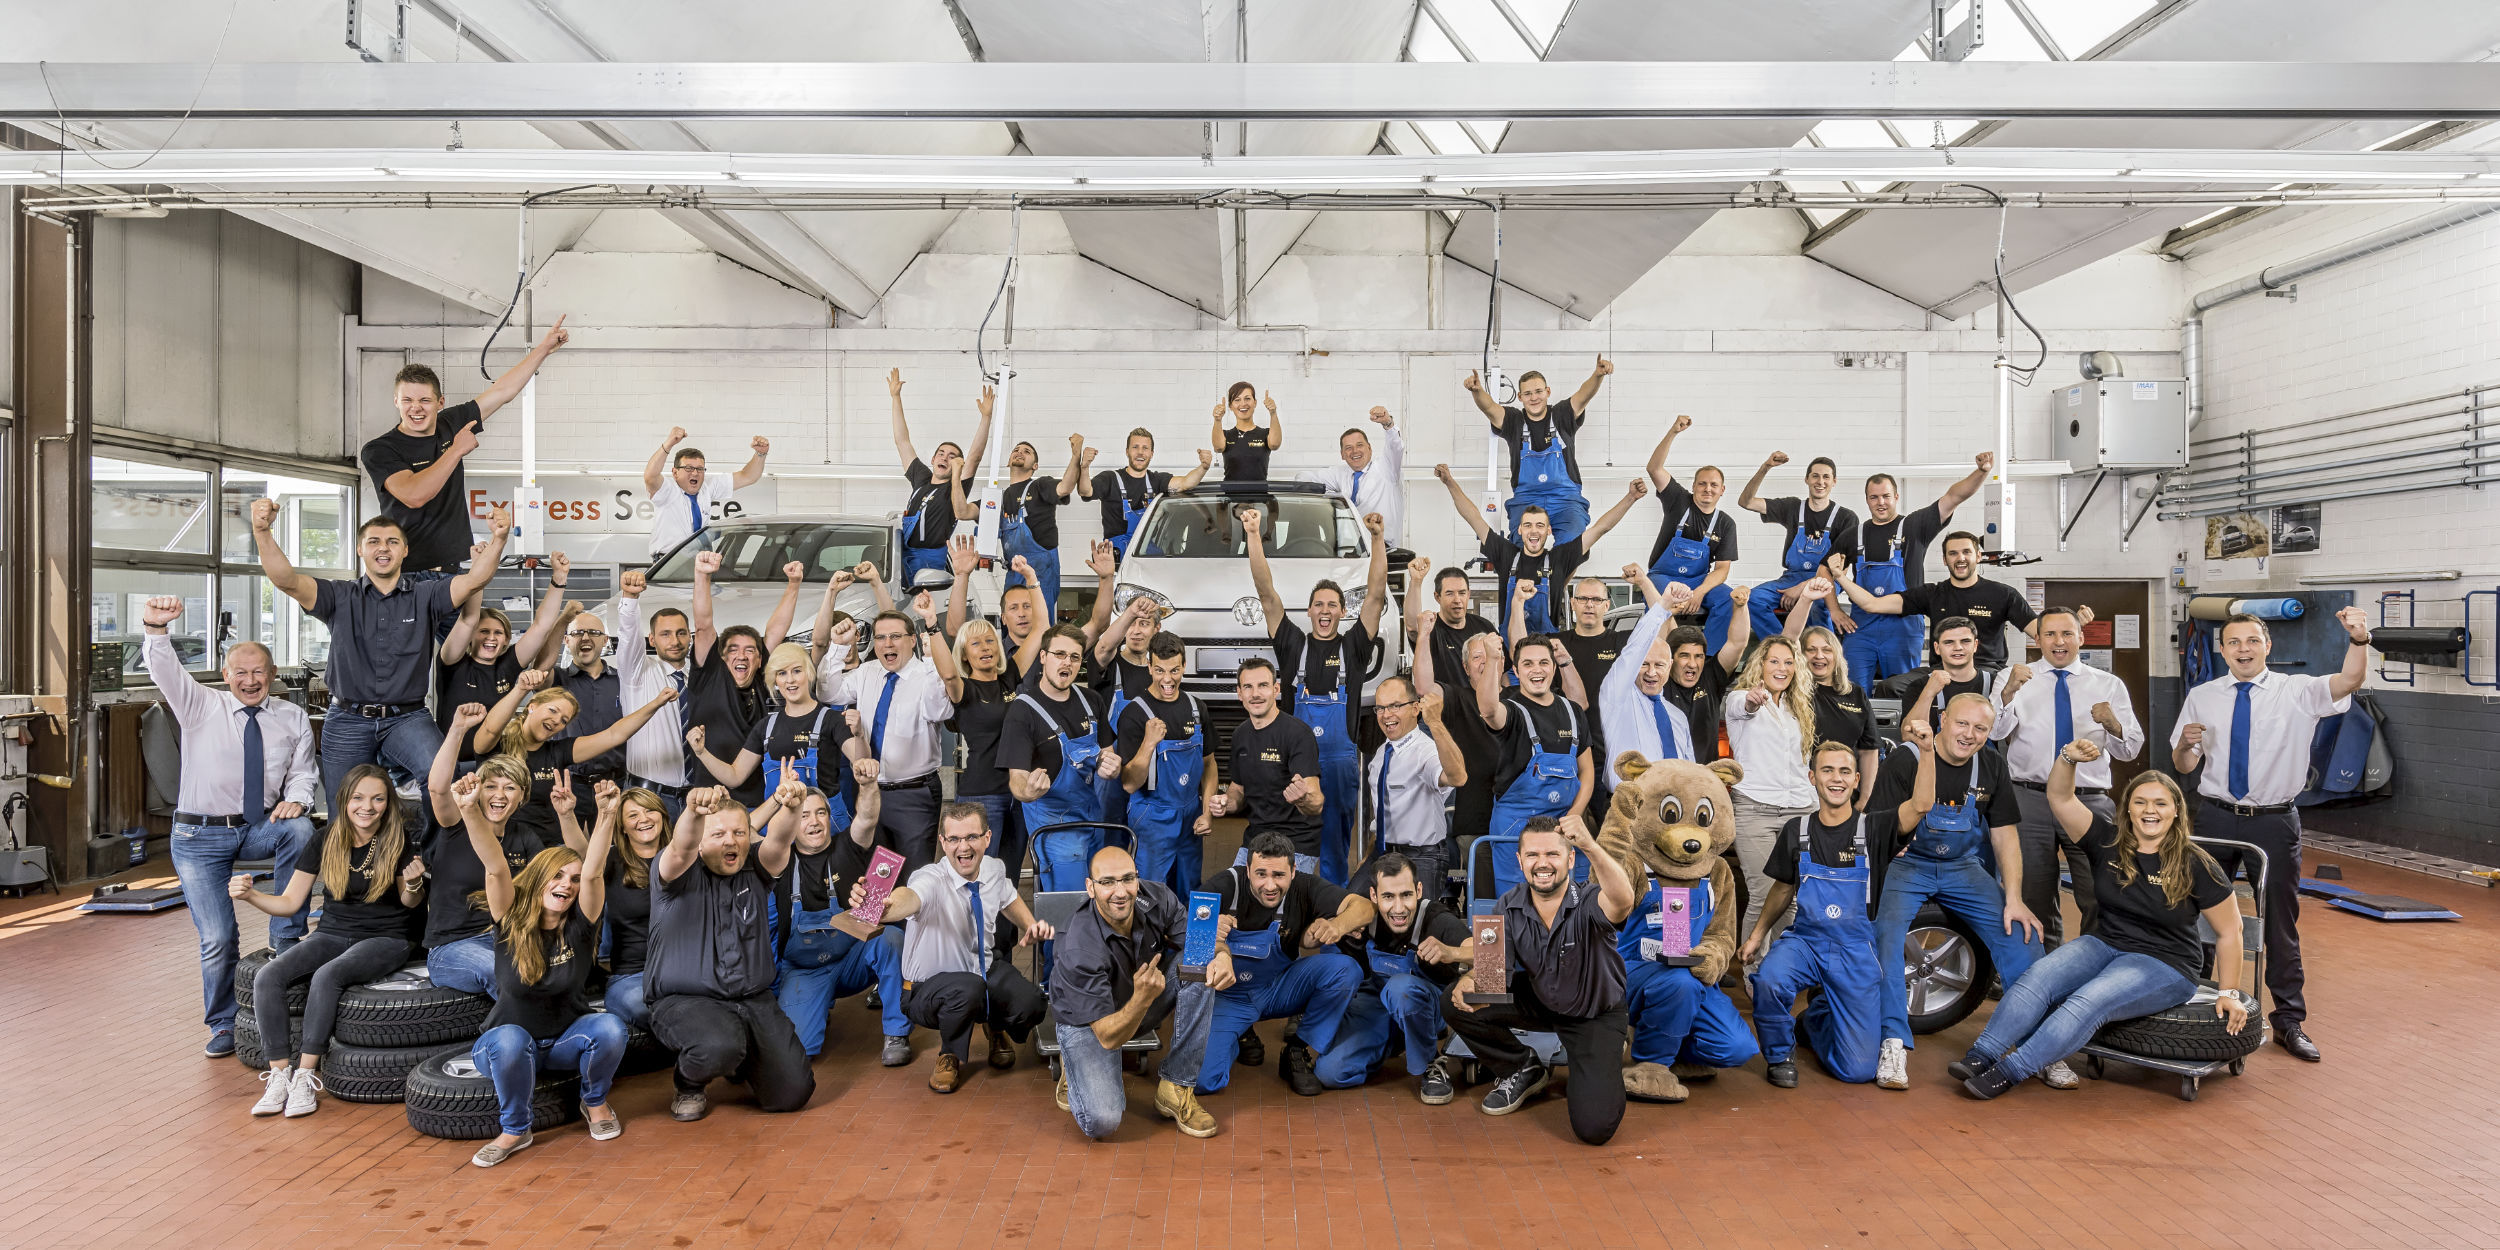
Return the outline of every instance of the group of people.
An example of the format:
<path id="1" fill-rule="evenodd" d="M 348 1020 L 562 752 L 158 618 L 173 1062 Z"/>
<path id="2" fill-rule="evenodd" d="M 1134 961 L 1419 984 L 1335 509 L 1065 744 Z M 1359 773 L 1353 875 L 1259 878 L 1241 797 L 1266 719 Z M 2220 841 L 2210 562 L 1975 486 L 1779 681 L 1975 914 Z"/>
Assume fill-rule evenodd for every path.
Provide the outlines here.
<path id="1" fill-rule="evenodd" d="M 715 551 L 695 555 L 689 606 L 644 612 L 644 573 L 623 572 L 613 628 L 568 599 L 563 555 L 526 632 L 482 600 L 512 528 L 500 507 L 472 547 L 459 468 L 479 427 L 566 338 L 561 324 L 474 402 L 447 408 L 431 370 L 410 365 L 396 382 L 401 423 L 365 451 L 385 504 L 356 533 L 362 576 L 332 581 L 293 570 L 257 501 L 251 523 L 267 580 L 332 628 L 324 727 L 272 694 L 270 655 L 249 642 L 226 653 L 221 691 L 185 674 L 164 633 L 182 602 L 151 600 L 143 655 L 185 733 L 174 858 L 200 934 L 209 1054 L 233 1052 L 236 900 L 269 914 L 276 951 L 253 988 L 269 1073 L 254 1115 L 310 1114 L 339 993 L 420 956 L 435 984 L 495 998 L 475 1056 L 503 1102 L 503 1132 L 474 1156 L 487 1167 L 530 1145 L 535 1074 L 576 1070 L 592 1137 L 623 1132 L 605 1097 L 633 1028 L 674 1052 L 675 1119 L 706 1115 L 713 1081 L 744 1083 L 767 1112 L 804 1107 L 834 1001 L 872 995 L 888 1067 L 912 1064 L 915 1028 L 939 1037 L 927 1085 L 943 1095 L 971 1079 L 975 1025 L 995 1070 L 1046 1025 L 1063 1067 L 1057 1102 L 1096 1139 L 1122 1123 L 1129 1042 L 1168 1026 L 1153 1106 L 1193 1137 L 1218 1128 L 1200 1099 L 1266 1058 L 1259 1023 L 1286 1019 L 1278 1074 L 1308 1097 L 1402 1069 L 1434 1105 L 1456 1096 L 1458 1043 L 1496 1075 L 1484 1112 L 1517 1111 L 1551 1078 L 1516 1028 L 1561 1036 L 1575 1133 L 1606 1141 L 1632 1095 L 1680 1100 L 1679 1083 L 1627 1079 L 1624 1061 L 1698 1074 L 1764 1056 L 1772 1084 L 1793 1087 L 1798 1031 L 1835 1078 L 1907 1088 L 1903 934 L 1930 900 L 1968 921 L 1993 954 L 2005 999 L 1955 1076 L 1983 1098 L 2035 1074 L 2070 1088 L 2063 1060 L 2099 1023 L 2185 1002 L 2205 968 L 2196 918 L 2223 934 L 2221 1014 L 2240 1027 L 2230 857 L 2192 846 L 2190 824 L 2297 858 L 2297 769 L 2312 725 L 2361 683 L 2367 630 L 2330 678 L 2269 672 L 2265 623 L 2235 618 L 2222 633 L 2233 677 L 2190 692 L 2172 762 L 2199 773 L 2197 813 L 2168 774 L 2144 772 L 2112 796 L 2110 766 L 2145 747 L 2123 683 L 2080 658 L 2085 612 L 2044 608 L 1979 575 L 1980 539 L 1947 526 L 1991 461 L 1913 513 L 1888 474 L 1867 481 L 1865 519 L 1832 499 L 1837 466 L 1814 458 L 1801 497 L 1762 498 L 1774 451 L 1736 501 L 1783 530 L 1782 575 L 1755 588 L 1730 584 L 1737 539 L 1719 468 L 1669 469 L 1679 416 L 1620 501 L 1592 518 L 1574 448 L 1609 361 L 1560 401 L 1530 372 L 1513 407 L 1467 387 L 1513 455 L 1506 529 L 1435 467 L 1495 579 L 1496 623 L 1476 613 L 1469 573 L 1415 556 L 1403 568 L 1412 668 L 1364 685 L 1404 521 L 1401 435 L 1384 408 L 1340 434 L 1340 464 L 1314 477 L 1353 507 L 1368 537 L 1366 586 L 1279 587 L 1258 507 L 1235 517 L 1274 656 L 1244 659 L 1232 677 L 1244 720 L 1220 743 L 1150 595 L 1056 624 L 1060 502 L 1097 500 L 1107 535 L 1085 554 L 1106 589 L 1145 506 L 1208 472 L 1262 479 L 1283 435 L 1274 400 L 1235 385 L 1193 472 L 1155 472 L 1151 433 L 1131 432 L 1122 467 L 1095 475 L 1081 434 L 1061 478 L 1039 477 L 1032 443 L 1011 449 L 996 620 L 973 615 L 970 477 L 990 431 L 918 454 L 892 373 L 894 439 L 912 495 L 897 528 L 906 587 L 945 584 L 901 607 L 873 562 L 833 575 L 805 643 L 790 641 L 807 570 L 796 562 L 763 628 L 714 622 Z M 1597 851 L 1595 833 L 1630 777 L 1670 759 L 1721 767 L 1731 807 L 1696 819 L 1733 830 L 1734 897 L 1707 902 L 1744 936 L 1726 975 L 1658 961 L 1662 889 Z M 714 524 L 729 492 L 762 474 L 768 444 L 725 485 L 673 429 L 647 469 L 657 553 Z M 1649 562 L 1620 569 L 1645 609 L 1629 630 L 1609 626 L 1610 584 L 1581 573 L 1589 549 L 1652 492 L 1663 509 Z M 2266 911 L 2275 1039 L 2307 1059 L 2290 872 L 2272 874 Z M 1506 926 L 1507 984 L 1479 984 L 1471 910 Z M 1887 682 L 1905 701 L 1901 748 L 1880 755 L 1869 696 Z M 1029 860 L 1041 892 L 1083 891 L 1088 903 L 1055 927 L 1018 890 Z M 1245 822 L 1230 863 L 1203 862 L 1213 820 Z M 2083 927 L 2066 938 L 2056 888 L 2061 862 L 2071 869 Z M 1208 906 L 1220 937 L 1189 964 L 1190 913 Z M 281 866 L 268 892 L 232 865 L 266 856 Z M 835 606 L 857 584 L 880 603 L 866 622 Z M 1723 989 L 1751 979 L 1750 1030 Z M 1927 581 L 1926 548 L 1941 537 L 1946 579 Z M 285 1005 L 294 983 L 310 983 L 300 1026 Z M 1037 986 L 1011 956 L 1038 943 Z M 309 936 L 303 918 L 316 883 L 327 900 Z"/>

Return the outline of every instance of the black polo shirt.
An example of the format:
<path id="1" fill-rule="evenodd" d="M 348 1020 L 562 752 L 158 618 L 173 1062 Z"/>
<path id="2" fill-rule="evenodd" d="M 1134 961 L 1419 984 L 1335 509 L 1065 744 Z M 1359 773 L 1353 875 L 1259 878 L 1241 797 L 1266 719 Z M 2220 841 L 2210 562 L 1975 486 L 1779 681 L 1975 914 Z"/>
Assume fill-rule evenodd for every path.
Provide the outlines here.
<path id="1" fill-rule="evenodd" d="M 575 696 L 579 710 L 558 740 L 563 741 L 604 732 L 624 717 L 621 702 L 621 675 L 614 665 L 603 664 L 601 673 L 595 676 L 581 669 L 568 666 L 557 671 L 555 684 Z M 622 779 L 626 771 L 625 750 L 620 746 L 572 766 L 576 780 Z"/>
<path id="2" fill-rule="evenodd" d="M 376 487 L 381 512 L 402 526 L 410 548 L 404 568 L 411 571 L 458 569 L 466 562 L 472 541 L 464 467 L 454 467 L 444 485 L 426 504 L 411 509 L 388 490 L 388 478 L 402 471 L 423 473 L 446 453 L 460 429 L 474 425 L 482 429 L 483 418 L 479 405 L 473 400 L 439 410 L 431 435 L 415 436 L 404 433 L 396 425 L 362 445 L 361 464 Z"/>
<path id="3" fill-rule="evenodd" d="M 1861 751 L 1879 750 L 1880 740 L 1876 732 L 1868 688 L 1853 686 L 1849 694 L 1841 695 L 1833 687 L 1817 682 L 1814 689 L 1817 741 L 1834 741 Z"/>
<path id="4" fill-rule="evenodd" d="M 1570 397 L 1550 401 L 1544 418 L 1531 421 L 1522 407 L 1506 406 L 1496 434 L 1512 452 L 1510 485 L 1515 492 L 1519 488 L 1523 440 L 1532 448 L 1542 451 L 1559 435 L 1563 443 L 1563 459 L 1571 482 L 1576 485 L 1584 481 L 1577 459 L 1577 435 L 1585 421 L 1583 415 L 1577 412 Z"/>
<path id="5" fill-rule="evenodd" d="M 1739 557 L 1737 530 L 1732 516 L 1723 508 L 1707 513 L 1701 511 L 1688 488 L 1678 479 L 1670 479 L 1666 486 L 1659 489 L 1656 496 L 1662 511 L 1661 527 L 1652 545 L 1648 566 L 1654 568 L 1663 556 L 1671 537 L 1677 535 L 1707 542 L 1709 549 L 1709 559 L 1713 561 L 1734 561 Z"/>
<path id="6" fill-rule="evenodd" d="M 1296 689 L 1292 675 L 1299 675 L 1302 686 L 1317 696 L 1327 696 L 1350 681 L 1359 691 L 1374 641 L 1358 619 L 1341 620 L 1336 637 L 1324 640 L 1311 638 L 1301 625 L 1289 619 L 1279 623 L 1271 639 L 1283 675 L 1279 703 L 1289 715 L 1296 710 Z M 1357 706 L 1349 712 L 1349 720 L 1359 719 L 1360 694 L 1353 700 Z"/>
<path id="7" fill-rule="evenodd" d="M 439 624 L 457 615 L 447 579 L 412 582 L 403 576 L 388 594 L 376 588 L 368 575 L 352 580 L 316 579 L 316 599 L 310 613 L 330 628 L 330 650 L 325 678 L 333 701 L 351 707 L 370 704 L 420 705 L 425 702 Z"/>
<path id="8" fill-rule="evenodd" d="M 1555 636 L 1569 655 L 1572 667 L 1578 671 L 1580 680 L 1590 699 L 1594 701 L 1614 663 L 1620 658 L 1622 648 L 1629 636 L 1628 630 L 1606 629 L 1595 635 L 1584 635 L 1570 629 Z"/>
<path id="9" fill-rule="evenodd" d="M 1055 551 L 1059 545 L 1059 532 L 1056 512 L 1062 500 L 1058 492 L 1058 479 L 1038 475 L 1006 485 L 1001 494 L 1001 516 L 1003 520 L 1022 519 L 1037 547 Z"/>
<path id="10" fill-rule="evenodd" d="M 1298 854 L 1317 856 L 1321 852 L 1322 814 L 1306 815 L 1282 796 L 1295 774 L 1317 782 L 1321 775 L 1316 737 L 1307 725 L 1280 712 L 1263 728 L 1245 719 L 1233 730 L 1224 782 L 1244 788 L 1243 813 L 1248 819 L 1243 842 L 1264 832 L 1279 832 L 1291 839 Z"/>
<path id="11" fill-rule="evenodd" d="M 777 977 L 769 898 L 774 884 L 752 852 L 734 873 L 722 877 L 697 859 L 673 881 L 661 879 L 654 863 L 645 987 L 646 1003 L 677 993 L 716 998 L 744 998 L 770 991 Z"/>
<path id="12" fill-rule="evenodd" d="M 493 662 L 482 662 L 468 656 L 449 664 L 438 664 L 436 669 L 434 714 L 438 729 L 447 735 L 451 733 L 453 713 L 463 704 L 476 703 L 490 710 L 512 689 L 523 667 L 508 646 Z M 463 761 L 480 758 L 472 734 L 463 737 L 458 748 L 458 758 Z"/>
<path id="13" fill-rule="evenodd" d="M 1562 905 L 1550 930 L 1539 917 L 1530 887 L 1524 883 L 1506 892 L 1501 899 L 1506 929 L 1506 952 L 1516 994 L 1522 987 L 1555 1015 L 1588 1020 L 1625 1007 L 1626 968 L 1617 946 L 1618 926 L 1605 915 L 1596 880 L 1586 882 L 1566 884 Z"/>
<path id="14" fill-rule="evenodd" d="M 1135 970 L 1151 960 L 1161 965 L 1167 978 L 1167 994 L 1176 988 L 1172 968 L 1186 944 L 1186 904 L 1166 886 L 1156 882 L 1140 882 L 1129 931 L 1123 934 L 1112 928 L 1090 900 L 1057 932 L 1047 996 L 1054 1022 L 1072 1027 L 1088 1027 L 1123 1008 L 1133 998 Z"/>

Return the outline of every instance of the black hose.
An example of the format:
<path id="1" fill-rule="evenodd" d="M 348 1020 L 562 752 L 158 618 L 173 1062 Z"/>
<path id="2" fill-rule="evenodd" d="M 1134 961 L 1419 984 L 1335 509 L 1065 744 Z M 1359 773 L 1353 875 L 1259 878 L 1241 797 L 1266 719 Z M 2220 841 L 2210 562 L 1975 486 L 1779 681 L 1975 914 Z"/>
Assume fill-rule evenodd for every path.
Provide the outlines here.
<path id="1" fill-rule="evenodd" d="M 1988 196 L 2000 210 L 2000 223 L 1997 242 L 1992 258 L 1992 269 L 1998 293 L 2019 323 L 2033 336 L 2038 347 L 2038 355 L 2033 365 L 2027 367 L 2007 366 L 2009 370 L 2019 375 L 2024 384 L 2028 385 L 2033 375 L 2045 364 L 2046 350 L 2045 339 L 2022 311 L 2006 287 L 2002 264 L 2004 257 L 2004 225 L 2011 207 L 2003 196 L 1989 188 L 1967 183 L 1946 184 L 1947 188 L 1964 187 Z"/>
<path id="2" fill-rule="evenodd" d="M 518 301 L 534 268 L 528 264 L 528 258 L 523 256 L 523 267 L 516 279 L 515 288 L 506 309 L 481 349 L 478 367 L 482 377 L 491 383 L 495 377 L 487 368 L 487 358 L 493 343 L 517 309 Z M 584 184 L 577 186 L 533 194 L 521 202 L 522 211 L 540 199 L 586 189 L 605 184 Z"/>

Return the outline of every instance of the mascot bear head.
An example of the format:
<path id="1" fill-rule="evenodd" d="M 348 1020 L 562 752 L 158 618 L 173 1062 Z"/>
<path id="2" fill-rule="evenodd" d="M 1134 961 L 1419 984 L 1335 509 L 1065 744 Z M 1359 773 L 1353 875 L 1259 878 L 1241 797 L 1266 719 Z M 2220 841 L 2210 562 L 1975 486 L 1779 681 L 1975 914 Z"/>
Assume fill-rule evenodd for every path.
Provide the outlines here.
<path id="1" fill-rule="evenodd" d="M 1730 787 L 1742 780 L 1743 769 L 1731 759 L 1705 765 L 1679 759 L 1653 763 L 1638 752 L 1624 751 L 1612 763 L 1617 781 L 1598 839 L 1601 848 L 1622 864 L 1637 890 L 1649 874 L 1669 883 L 1689 883 L 1706 879 L 1734 839 L 1733 808 Z"/>

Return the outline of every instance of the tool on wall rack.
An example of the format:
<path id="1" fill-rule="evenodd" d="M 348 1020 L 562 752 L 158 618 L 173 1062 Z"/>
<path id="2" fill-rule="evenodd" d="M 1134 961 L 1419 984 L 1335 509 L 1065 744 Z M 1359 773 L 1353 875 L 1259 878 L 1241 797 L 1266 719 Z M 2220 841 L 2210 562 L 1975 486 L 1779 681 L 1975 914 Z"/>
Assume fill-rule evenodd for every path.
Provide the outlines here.
<path id="1" fill-rule="evenodd" d="M 2477 676 L 2471 662 L 2471 621 L 2475 599 L 2492 598 L 2500 611 L 2500 590 L 2472 591 L 2457 599 L 2418 599 L 2414 590 L 2390 591 L 2380 594 L 2380 626 L 2373 631 L 2372 646 L 2383 657 L 2377 671 L 2380 679 L 2394 684 L 2415 685 L 2419 666 L 2459 670 L 2460 677 L 2470 686 L 2500 689 L 2500 674 Z M 2420 624 L 2416 614 L 2421 608 L 2434 608 L 2441 617 L 2452 604 L 2460 617 L 2457 624 Z M 2392 664 L 2405 665 L 2401 674 L 2389 671 Z M 2402 609 L 2402 623 L 2392 620 L 2399 605 Z"/>

